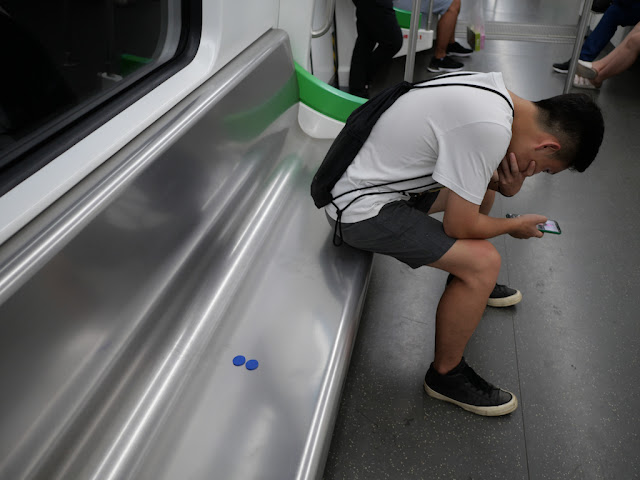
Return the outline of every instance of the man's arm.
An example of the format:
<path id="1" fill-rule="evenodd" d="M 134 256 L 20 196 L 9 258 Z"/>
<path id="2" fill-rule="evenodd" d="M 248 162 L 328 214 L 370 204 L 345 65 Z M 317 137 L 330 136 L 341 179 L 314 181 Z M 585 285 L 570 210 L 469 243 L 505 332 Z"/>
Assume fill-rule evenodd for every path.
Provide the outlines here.
<path id="1" fill-rule="evenodd" d="M 479 206 L 466 200 L 450 190 L 444 212 L 443 223 L 445 232 L 448 236 L 458 239 L 486 239 L 495 237 L 506 233 L 518 238 L 542 237 L 543 233 L 537 229 L 537 224 L 543 223 L 548 219 L 541 215 L 526 214 L 516 218 L 496 218 L 481 214 L 479 210 Z"/>

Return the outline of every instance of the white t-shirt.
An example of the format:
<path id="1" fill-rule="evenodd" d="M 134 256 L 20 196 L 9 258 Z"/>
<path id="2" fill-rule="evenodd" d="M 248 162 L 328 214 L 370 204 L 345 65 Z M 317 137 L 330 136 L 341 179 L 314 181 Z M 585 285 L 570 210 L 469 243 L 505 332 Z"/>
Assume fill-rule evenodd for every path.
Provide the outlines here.
<path id="1" fill-rule="evenodd" d="M 454 86 L 414 89 L 401 96 L 380 118 L 351 164 L 331 192 L 335 203 L 343 211 L 341 222 L 352 223 L 374 217 L 386 203 L 409 198 L 408 192 L 416 193 L 444 186 L 471 202 L 480 206 L 492 175 L 505 155 L 512 136 L 512 101 L 504 84 L 501 73 L 481 73 L 466 76 L 447 75 L 425 83 L 427 85 L 450 83 L 471 84 L 484 87 L 502 93 L 510 103 L 494 92 L 466 86 Z M 338 212 L 332 203 L 326 207 L 327 214 L 335 220 Z M 351 190 L 372 187 L 357 191 Z"/>

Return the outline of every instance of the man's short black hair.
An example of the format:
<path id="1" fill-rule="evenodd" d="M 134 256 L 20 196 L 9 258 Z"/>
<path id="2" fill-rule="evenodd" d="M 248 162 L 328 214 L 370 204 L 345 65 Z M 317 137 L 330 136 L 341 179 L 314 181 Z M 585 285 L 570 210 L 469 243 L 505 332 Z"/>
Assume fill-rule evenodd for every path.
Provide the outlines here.
<path id="1" fill-rule="evenodd" d="M 579 172 L 584 172 L 595 159 L 602 141 L 604 132 L 604 121 L 600 109 L 589 95 L 582 93 L 573 93 L 560 95 L 534 102 L 539 111 L 538 121 L 541 128 L 545 131 L 554 135 L 560 143 L 561 147 L 554 155 L 567 164 L 570 168 Z"/>

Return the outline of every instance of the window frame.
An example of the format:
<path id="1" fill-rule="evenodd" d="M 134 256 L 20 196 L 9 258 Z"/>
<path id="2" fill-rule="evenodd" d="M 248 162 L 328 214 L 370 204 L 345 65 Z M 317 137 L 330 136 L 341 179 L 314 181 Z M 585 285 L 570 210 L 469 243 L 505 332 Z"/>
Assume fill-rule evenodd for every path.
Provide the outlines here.
<path id="1" fill-rule="evenodd" d="M 171 59 L 145 73 L 131 82 L 97 96 L 72 112 L 62 116 L 47 128 L 35 132 L 19 142 L 9 157 L 7 165 L 0 166 L 0 198 L 47 165 L 63 153 L 95 131 L 142 98 L 185 67 L 194 59 L 200 45 L 202 30 L 202 2 L 198 0 L 181 0 L 181 25 L 180 36 L 176 50 Z"/>

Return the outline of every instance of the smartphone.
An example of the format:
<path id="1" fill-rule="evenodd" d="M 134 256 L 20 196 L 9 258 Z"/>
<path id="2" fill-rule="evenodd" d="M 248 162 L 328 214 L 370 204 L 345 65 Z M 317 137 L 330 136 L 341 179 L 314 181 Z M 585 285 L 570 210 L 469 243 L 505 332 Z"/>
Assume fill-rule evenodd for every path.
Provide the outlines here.
<path id="1" fill-rule="evenodd" d="M 561 230 L 559 225 L 557 221 L 551 220 L 547 220 L 545 223 L 536 225 L 538 229 L 542 232 L 556 234 L 561 234 Z"/>
<path id="2" fill-rule="evenodd" d="M 557 221 L 552 220 L 548 220 L 548 221 L 542 224 L 537 225 L 538 230 L 545 233 L 561 234 L 561 230 L 559 225 Z M 505 218 L 515 218 L 521 216 L 518 214 L 512 214 L 508 213 Z"/>

